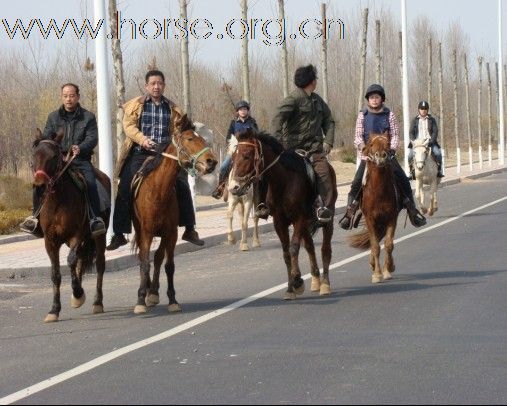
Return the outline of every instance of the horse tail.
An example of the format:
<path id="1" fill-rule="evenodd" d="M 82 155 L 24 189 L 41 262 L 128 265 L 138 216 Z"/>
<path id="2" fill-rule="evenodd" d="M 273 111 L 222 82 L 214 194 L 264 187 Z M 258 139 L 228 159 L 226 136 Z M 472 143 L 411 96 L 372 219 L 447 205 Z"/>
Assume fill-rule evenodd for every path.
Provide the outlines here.
<path id="1" fill-rule="evenodd" d="M 369 231 L 367 227 L 365 227 L 365 228 L 357 233 L 354 234 L 347 237 L 347 240 L 350 246 L 354 248 L 365 249 L 370 248 L 370 240 Z"/>
<path id="2" fill-rule="evenodd" d="M 96 246 L 95 241 L 91 238 L 86 238 L 81 247 L 80 252 L 80 256 L 82 260 L 82 269 L 84 273 L 92 269 L 96 256 Z"/>

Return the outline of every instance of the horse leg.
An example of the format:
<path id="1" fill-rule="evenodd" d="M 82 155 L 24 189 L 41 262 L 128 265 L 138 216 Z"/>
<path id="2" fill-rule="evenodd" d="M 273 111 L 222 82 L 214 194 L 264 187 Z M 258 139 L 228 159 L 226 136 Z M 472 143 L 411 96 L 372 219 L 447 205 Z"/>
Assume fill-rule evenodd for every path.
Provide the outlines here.
<path id="1" fill-rule="evenodd" d="M 248 210 L 246 210 L 244 198 L 241 198 L 241 201 L 239 205 L 240 209 L 239 212 L 242 224 L 242 226 L 240 248 L 241 251 L 248 251 L 249 249 L 247 241 L 248 223 Z"/>
<path id="2" fill-rule="evenodd" d="M 370 242 L 371 250 L 370 259 L 370 263 L 372 270 L 372 283 L 378 283 L 382 282 L 382 275 L 380 265 L 380 242 L 374 225 L 370 226 L 368 223 L 368 227 L 370 231 Z"/>
<path id="3" fill-rule="evenodd" d="M 294 229 L 293 234 L 291 240 L 289 252 L 291 257 L 291 268 L 290 279 L 289 283 L 292 283 L 294 292 L 298 295 L 300 295 L 304 292 L 305 288 L 304 281 L 301 277 L 301 274 L 299 266 L 299 254 L 301 243 L 304 233 L 308 232 L 306 225 L 306 219 L 300 217 L 294 224 Z"/>
<path id="4" fill-rule="evenodd" d="M 104 313 L 103 300 L 103 293 L 102 291 L 103 277 L 105 270 L 105 256 L 106 238 L 105 234 L 95 238 L 96 250 L 96 266 L 97 274 L 96 289 L 96 293 L 93 304 L 92 309 L 93 314 Z"/>
<path id="5" fill-rule="evenodd" d="M 394 248 L 394 237 L 396 226 L 396 221 L 387 226 L 386 234 L 385 239 L 385 256 L 384 267 L 382 273 L 383 279 L 386 280 L 392 279 L 392 274 L 395 270 L 395 266 L 392 253 Z"/>
<path id="6" fill-rule="evenodd" d="M 83 272 L 83 258 L 82 258 L 85 254 L 82 249 L 78 248 L 78 242 L 76 239 L 72 239 L 69 244 L 71 248 L 67 257 L 67 263 L 69 267 L 71 275 L 71 284 L 72 288 L 71 305 L 72 308 L 78 308 L 82 306 L 86 300 L 86 296 L 82 287 L 81 281 Z"/>
<path id="7" fill-rule="evenodd" d="M 310 261 L 312 279 L 311 284 L 311 292 L 318 292 L 321 290 L 320 273 L 316 256 L 315 251 L 314 243 L 312 238 L 309 232 L 305 232 L 303 238 L 304 246 L 308 254 Z"/>
<path id="8" fill-rule="evenodd" d="M 161 266 L 164 258 L 165 252 L 166 239 L 162 236 L 160 244 L 155 253 L 154 258 L 154 273 L 148 290 L 148 294 L 146 298 L 146 303 L 148 307 L 153 307 L 159 303 L 159 278 Z"/>
<path id="9" fill-rule="evenodd" d="M 45 319 L 44 322 L 54 322 L 58 321 L 61 309 L 60 292 L 61 278 L 59 258 L 59 253 L 60 245 L 54 245 L 46 236 L 45 241 L 45 247 L 51 262 L 51 278 L 53 285 L 53 302 L 52 307 Z"/>
<path id="10" fill-rule="evenodd" d="M 296 294 L 294 293 L 292 284 L 290 283 L 291 275 L 291 256 L 289 251 L 290 243 L 288 224 L 284 221 L 280 220 L 277 216 L 274 216 L 273 219 L 275 230 L 280 240 L 282 246 L 283 254 L 283 258 L 286 265 L 287 272 L 288 278 L 288 286 L 287 290 L 284 295 L 284 300 L 292 300 L 296 298 Z"/>
<path id="11" fill-rule="evenodd" d="M 234 236 L 233 227 L 233 221 L 234 211 L 236 206 L 238 202 L 238 197 L 234 196 L 231 194 L 228 205 L 227 215 L 228 225 L 227 238 L 227 242 L 229 245 L 233 245 L 237 242 Z"/>
<path id="12" fill-rule="evenodd" d="M 436 175 L 435 177 L 432 181 L 430 187 L 430 204 L 429 215 L 431 216 L 438 210 L 437 199 L 438 198 L 436 198 L 438 185 L 437 184 L 437 180 Z"/>
<path id="13" fill-rule="evenodd" d="M 254 216 L 253 219 L 254 223 L 253 232 L 253 239 L 252 246 L 253 248 L 260 247 L 260 242 L 259 237 L 258 226 L 259 218 L 256 216 Z"/>
<path id="14" fill-rule="evenodd" d="M 177 235 L 177 230 L 174 230 L 174 233 L 171 234 L 166 245 L 166 260 L 165 269 L 167 277 L 168 283 L 168 288 L 167 293 L 169 300 L 168 310 L 170 313 L 174 312 L 178 312 L 182 310 L 180 305 L 177 301 L 175 296 L 174 279 L 175 266 L 174 261 L 174 251 L 176 243 Z"/>
<path id="15" fill-rule="evenodd" d="M 134 309 L 134 314 L 141 314 L 147 312 L 147 308 L 145 298 L 150 285 L 150 263 L 149 254 L 151 242 L 151 238 L 147 238 L 141 234 L 139 237 L 139 249 L 140 271 L 140 286 L 138 290 L 138 300 L 136 305 Z"/>
<path id="16" fill-rule="evenodd" d="M 321 249 L 321 253 L 323 265 L 323 272 L 321 285 L 320 290 L 320 295 L 328 295 L 331 293 L 329 275 L 329 267 L 331 262 L 332 254 L 331 239 L 332 241 L 333 231 L 334 231 L 333 222 L 331 221 L 324 226 L 323 231 L 323 240 Z"/>
<path id="17" fill-rule="evenodd" d="M 419 202 L 420 207 L 421 211 L 423 214 L 427 213 L 427 209 L 425 206 L 425 197 L 423 179 L 423 174 L 420 175 L 420 176 L 416 178 L 416 184 L 415 189 L 416 193 L 416 197 Z"/>

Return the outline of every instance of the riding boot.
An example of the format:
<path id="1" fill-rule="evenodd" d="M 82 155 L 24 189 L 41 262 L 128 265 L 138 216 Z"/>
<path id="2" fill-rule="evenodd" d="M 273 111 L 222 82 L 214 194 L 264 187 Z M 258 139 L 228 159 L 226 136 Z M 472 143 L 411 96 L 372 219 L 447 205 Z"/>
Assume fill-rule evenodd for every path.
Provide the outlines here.
<path id="1" fill-rule="evenodd" d="M 33 210 L 32 215 L 28 217 L 21 223 L 19 225 L 21 231 L 31 234 L 38 238 L 42 238 L 44 236 L 38 217 L 38 212 L 40 208 L 43 192 L 43 187 L 33 187 Z"/>
<path id="2" fill-rule="evenodd" d="M 223 195 L 225 188 L 227 179 L 222 176 L 222 174 L 220 174 L 219 178 L 218 185 L 214 191 L 212 192 L 211 196 L 216 199 L 220 199 Z"/>
<path id="3" fill-rule="evenodd" d="M 268 186 L 266 181 L 263 179 L 261 179 L 255 183 L 254 190 L 254 194 L 253 198 L 255 207 L 254 216 L 262 219 L 267 220 L 270 214 L 270 211 L 265 202 L 266 200 Z"/>
<path id="4" fill-rule="evenodd" d="M 418 210 L 415 205 L 414 201 L 408 197 L 403 198 L 403 205 L 407 210 L 407 211 L 410 221 L 414 227 L 420 227 L 425 225 L 426 223 L 426 219 Z"/>
<path id="5" fill-rule="evenodd" d="M 415 174 L 415 170 L 412 164 L 411 166 L 410 164 L 409 168 L 410 172 L 410 176 L 412 180 L 415 180 L 416 178 Z"/>
<path id="6" fill-rule="evenodd" d="M 442 172 L 442 165 L 443 164 L 439 163 L 437 165 L 437 171 L 438 169 L 437 176 L 439 178 L 441 178 L 445 176 Z"/>
<path id="7" fill-rule="evenodd" d="M 348 203 L 350 204 L 347 207 L 345 214 L 341 220 L 340 219 L 339 224 L 342 229 L 349 230 L 352 228 L 352 219 L 353 219 L 356 212 L 359 207 L 359 202 L 358 200 L 354 200 Z"/>

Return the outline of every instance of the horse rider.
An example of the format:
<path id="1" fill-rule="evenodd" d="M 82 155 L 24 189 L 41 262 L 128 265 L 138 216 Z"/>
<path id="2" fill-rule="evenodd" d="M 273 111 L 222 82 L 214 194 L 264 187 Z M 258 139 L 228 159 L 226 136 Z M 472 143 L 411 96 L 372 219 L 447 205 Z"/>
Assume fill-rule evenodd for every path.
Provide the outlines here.
<path id="1" fill-rule="evenodd" d="M 333 184 L 327 157 L 332 148 L 334 141 L 335 122 L 330 109 L 327 104 L 315 91 L 317 84 L 317 70 L 312 64 L 300 67 L 295 71 L 294 82 L 297 88 L 288 95 L 280 104 L 272 121 L 273 136 L 279 140 L 287 149 L 302 150 L 310 160 L 316 174 L 318 192 L 322 201 L 317 210 L 317 218 L 320 223 L 328 223 L 334 215 L 333 190 L 336 186 Z M 258 198 L 261 202 L 257 207 L 256 216 L 264 218 L 270 213 L 264 202 L 265 194 Z"/>
<path id="2" fill-rule="evenodd" d="M 394 113 L 384 105 L 385 99 L 385 92 L 382 86 L 377 84 L 373 84 L 368 87 L 365 96 L 367 103 L 367 107 L 359 112 L 356 123 L 354 144 L 360 153 L 368 142 L 370 133 L 390 133 L 391 139 L 391 161 L 395 178 L 398 188 L 402 194 L 402 201 L 403 205 L 407 210 L 411 223 L 416 227 L 420 227 L 426 224 L 426 219 L 416 208 L 410 183 L 408 178 L 399 164 L 395 155 L 399 140 L 399 127 Z M 363 175 L 366 167 L 367 156 L 361 155 L 361 162 L 357 170 L 348 195 L 348 206 L 345 214 L 339 223 L 342 228 L 347 230 L 351 228 L 353 217 L 359 206 L 359 197 L 361 192 Z"/>
<path id="3" fill-rule="evenodd" d="M 124 114 L 123 125 L 126 136 L 116 167 L 116 174 L 120 177 L 113 218 L 113 236 L 106 250 L 115 250 L 128 242 L 124 235 L 131 233 L 131 181 L 146 159 L 152 155 L 151 151 L 158 144 L 171 142 L 170 125 L 173 112 L 182 114 L 180 108 L 164 96 L 165 82 L 164 74 L 158 70 L 149 70 L 145 76 L 145 87 L 147 94 L 128 101 L 124 106 Z M 195 228 L 195 214 L 186 172 L 181 168 L 176 181 L 176 193 L 180 210 L 179 226 L 186 226 L 182 239 L 197 245 L 204 245 Z"/>
<path id="4" fill-rule="evenodd" d="M 442 155 L 440 147 L 437 140 L 438 134 L 438 127 L 435 119 L 429 112 L 429 103 L 426 101 L 421 101 L 418 106 L 419 114 L 413 120 L 410 129 L 410 141 L 408 148 L 410 149 L 408 157 L 409 166 L 412 179 L 415 179 L 415 172 L 413 164 L 414 154 L 412 146 L 412 142 L 419 138 L 425 139 L 425 145 L 431 147 L 431 150 L 436 160 L 438 170 L 437 177 L 441 178 L 444 177 L 442 170 Z"/>
<path id="5" fill-rule="evenodd" d="M 70 151 L 74 157 L 71 166 L 79 171 L 85 179 L 87 199 L 89 207 L 90 229 L 93 238 L 106 232 L 104 221 L 100 216 L 100 201 L 93 166 L 91 162 L 93 151 L 98 142 L 98 129 L 95 115 L 81 106 L 79 102 L 80 98 L 79 87 L 72 83 L 67 83 L 61 86 L 61 94 L 62 106 L 57 110 L 49 114 L 43 133 L 43 139 L 52 139 L 59 130 L 63 129 L 64 136 L 61 142 L 62 151 Z M 21 230 L 41 237 L 43 236 L 38 220 L 35 216 L 39 209 L 41 203 L 43 191 L 43 187 L 34 187 L 33 196 L 33 215 L 25 219 L 20 225 Z"/>
<path id="6" fill-rule="evenodd" d="M 226 137 L 227 145 L 234 134 L 242 133 L 248 129 L 253 129 L 257 131 L 258 127 L 255 119 L 250 114 L 250 105 L 246 100 L 241 100 L 235 104 L 236 117 L 231 122 Z M 212 193 L 212 197 L 219 199 L 222 197 L 232 165 L 232 158 L 230 154 L 227 154 L 220 167 L 219 174 L 218 186 Z"/>

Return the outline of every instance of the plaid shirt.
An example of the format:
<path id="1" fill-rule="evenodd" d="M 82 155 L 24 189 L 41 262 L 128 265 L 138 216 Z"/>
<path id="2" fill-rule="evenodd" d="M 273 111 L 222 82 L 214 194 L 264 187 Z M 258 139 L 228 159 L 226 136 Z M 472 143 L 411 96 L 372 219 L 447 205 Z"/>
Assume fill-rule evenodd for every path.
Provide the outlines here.
<path id="1" fill-rule="evenodd" d="M 389 120 L 391 140 L 391 149 L 396 150 L 398 146 L 399 142 L 399 128 L 397 120 L 392 110 L 389 114 Z M 358 148 L 361 143 L 364 143 L 364 137 L 363 139 L 364 131 L 364 116 L 363 112 L 360 112 L 357 117 L 355 134 L 354 145 Z M 367 157 L 361 154 L 361 160 L 367 160 Z"/>
<path id="2" fill-rule="evenodd" d="M 166 98 L 162 97 L 161 103 L 157 105 L 153 102 L 149 96 L 148 96 L 144 104 L 143 111 L 140 118 L 141 128 L 141 132 L 146 136 L 158 144 L 170 142 L 169 128 L 170 124 L 170 106 L 168 101 Z"/>

